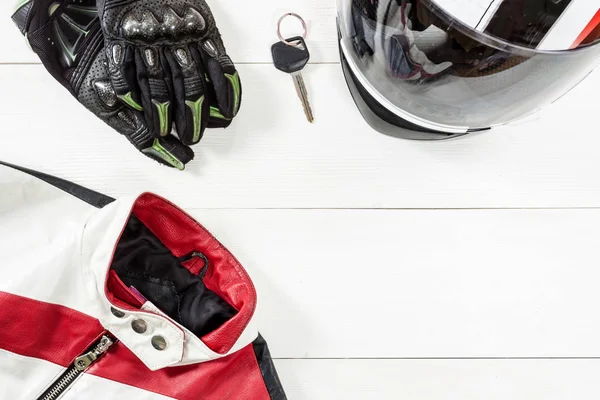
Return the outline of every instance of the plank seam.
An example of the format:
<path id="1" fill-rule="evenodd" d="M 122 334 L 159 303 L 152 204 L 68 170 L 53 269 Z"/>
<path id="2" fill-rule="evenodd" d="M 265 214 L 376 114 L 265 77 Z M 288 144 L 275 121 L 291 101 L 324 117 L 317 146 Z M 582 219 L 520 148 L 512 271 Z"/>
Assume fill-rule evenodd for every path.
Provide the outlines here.
<path id="1" fill-rule="evenodd" d="M 231 210 L 248 211 L 252 210 L 277 211 L 438 211 L 442 212 L 447 211 L 557 211 L 580 210 L 585 210 L 596 211 L 600 210 L 600 206 L 596 206 L 568 207 L 506 207 L 456 208 L 394 208 L 364 208 L 350 207 L 346 208 L 318 207 L 284 207 L 280 208 L 272 207 L 247 207 L 249 208 L 229 207 L 217 208 L 211 207 L 207 208 L 189 207 L 185 208 L 189 210 Z"/>
<path id="2" fill-rule="evenodd" d="M 442 361 L 446 360 L 450 361 L 455 360 L 489 361 L 490 360 L 600 360 L 600 356 L 598 357 L 409 357 L 405 358 L 399 357 L 341 357 L 337 358 L 333 357 L 315 358 L 273 357 L 273 360 L 308 360 L 317 361 L 340 360 L 356 360 L 360 361 L 383 360 L 414 361 L 418 361 L 422 360 L 427 361 L 433 361 L 438 360 Z"/>

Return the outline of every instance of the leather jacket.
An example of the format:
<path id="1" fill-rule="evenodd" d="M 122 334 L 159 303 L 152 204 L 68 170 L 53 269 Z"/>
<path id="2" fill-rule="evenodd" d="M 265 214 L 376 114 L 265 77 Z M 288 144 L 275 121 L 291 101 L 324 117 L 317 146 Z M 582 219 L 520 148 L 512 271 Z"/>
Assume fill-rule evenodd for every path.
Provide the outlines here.
<path id="1" fill-rule="evenodd" d="M 257 303 L 255 288 L 248 274 L 233 255 L 201 225 L 179 208 L 157 195 L 144 193 L 115 200 L 59 179 L 12 166 L 0 165 L 0 270 L 3 277 L 0 281 L 0 399 L 13 400 L 95 399 L 286 400 L 265 342 L 256 330 L 254 316 Z"/>

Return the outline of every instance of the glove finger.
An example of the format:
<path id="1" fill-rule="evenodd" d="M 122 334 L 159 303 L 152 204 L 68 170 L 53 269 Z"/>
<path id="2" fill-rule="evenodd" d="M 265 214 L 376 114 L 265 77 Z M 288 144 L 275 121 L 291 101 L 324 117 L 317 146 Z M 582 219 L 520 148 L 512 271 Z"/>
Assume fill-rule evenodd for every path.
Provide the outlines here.
<path id="1" fill-rule="evenodd" d="M 112 85 L 119 99 L 132 109 L 139 112 L 143 111 L 137 83 L 134 50 L 131 46 L 126 46 L 122 43 L 118 42 L 114 42 L 106 47 L 109 70 L 109 74 L 111 78 Z"/>
<path id="2" fill-rule="evenodd" d="M 214 87 L 206 72 L 206 63 L 203 59 L 202 54 L 199 50 L 192 46 L 189 48 L 193 58 L 198 65 L 202 65 L 204 67 L 205 91 L 205 95 L 209 102 L 209 116 L 207 126 L 207 128 L 217 128 L 226 127 L 231 124 L 231 119 L 223 116 L 219 108 Z"/>
<path id="3" fill-rule="evenodd" d="M 185 144 L 192 145 L 198 143 L 202 137 L 205 128 L 208 122 L 209 106 L 209 99 L 207 99 L 205 89 L 204 71 L 201 63 L 197 63 L 187 47 L 180 47 L 166 53 L 170 68 L 175 96 L 176 110 L 174 119 L 178 135 L 181 141 Z"/>
<path id="4" fill-rule="evenodd" d="M 184 170 L 186 164 L 194 158 L 194 153 L 191 148 L 181 143 L 178 139 L 171 135 L 167 135 L 166 137 L 154 138 L 152 142 L 145 148 L 141 150 L 145 155 L 164 165 L 175 168 L 179 170 Z"/>
<path id="5" fill-rule="evenodd" d="M 86 80 L 82 89 L 85 106 L 91 109 L 108 124 L 122 134 L 140 151 L 150 158 L 160 163 L 180 170 L 184 169 L 186 164 L 195 157 L 192 149 L 184 145 L 171 135 L 163 138 L 153 137 L 146 126 L 144 117 L 138 112 L 133 110 L 118 102 L 116 94 L 109 80 L 100 75 L 98 78 Z"/>
<path id="6" fill-rule="evenodd" d="M 147 48 L 136 51 L 135 56 L 137 80 L 139 86 L 144 113 L 148 128 L 153 137 L 159 137 L 168 135 L 171 131 L 173 110 L 172 109 L 173 91 L 170 84 L 170 80 L 167 76 L 168 70 L 165 59 L 157 48 L 147 47 Z"/>
<path id="7" fill-rule="evenodd" d="M 142 116 L 137 112 L 127 107 L 122 103 L 118 101 L 117 95 L 113 88 L 109 79 L 106 75 L 98 74 L 85 80 L 81 88 L 79 98 L 83 105 L 92 111 L 109 125 L 127 138 L 138 150 L 143 144 L 151 139 L 145 125 Z M 101 61 L 95 61 L 96 71 L 100 71 L 102 67 Z"/>
<path id="8" fill-rule="evenodd" d="M 192 149 L 183 144 L 172 135 L 158 138 L 152 136 L 147 127 L 144 120 L 139 113 L 124 106 L 120 106 L 110 117 L 106 118 L 107 123 L 124 135 L 138 150 L 148 157 L 164 165 L 180 170 L 184 170 L 186 164 L 194 159 L 194 153 Z"/>
<path id="9" fill-rule="evenodd" d="M 217 48 L 211 40 L 206 40 L 198 49 L 199 53 L 204 61 L 204 66 L 211 84 L 214 89 L 216 108 L 211 109 L 211 114 L 214 118 L 218 118 L 231 120 L 237 113 L 241 104 L 242 92 L 241 82 L 238 74 L 230 58 L 222 52 L 218 52 Z"/>
<path id="10" fill-rule="evenodd" d="M 218 105 L 216 101 L 216 95 L 213 87 L 210 83 L 206 85 L 207 98 L 210 99 L 209 118 L 207 128 L 211 129 L 214 128 L 224 128 L 228 127 L 232 123 L 232 119 L 225 118 L 221 113 L 219 109 Z"/>

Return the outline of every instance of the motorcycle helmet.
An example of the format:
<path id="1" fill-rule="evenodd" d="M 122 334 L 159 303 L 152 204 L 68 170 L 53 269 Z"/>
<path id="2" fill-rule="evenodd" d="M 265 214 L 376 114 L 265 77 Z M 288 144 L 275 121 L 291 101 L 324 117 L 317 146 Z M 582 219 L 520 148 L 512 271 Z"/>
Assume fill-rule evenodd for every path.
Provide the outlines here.
<path id="1" fill-rule="evenodd" d="M 600 63 L 600 0 L 337 0 L 339 41 L 342 66 L 349 88 L 360 111 L 372 127 L 386 134 L 413 139 L 443 139 L 492 128 L 527 116 L 559 98 L 584 79 Z"/>

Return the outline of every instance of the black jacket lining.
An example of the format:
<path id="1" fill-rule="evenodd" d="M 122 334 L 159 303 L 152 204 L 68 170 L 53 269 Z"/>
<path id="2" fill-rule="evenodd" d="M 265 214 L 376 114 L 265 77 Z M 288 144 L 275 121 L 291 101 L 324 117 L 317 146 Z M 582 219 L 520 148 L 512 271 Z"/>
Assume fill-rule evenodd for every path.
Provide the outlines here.
<path id="1" fill-rule="evenodd" d="M 207 288 L 200 277 L 191 273 L 147 227 L 135 216 L 131 216 L 117 246 L 111 267 L 128 287 L 132 286 L 157 307 L 171 318 L 193 332 L 196 336 L 201 337 L 217 329 L 238 313 L 235 309 L 215 293 Z"/>

